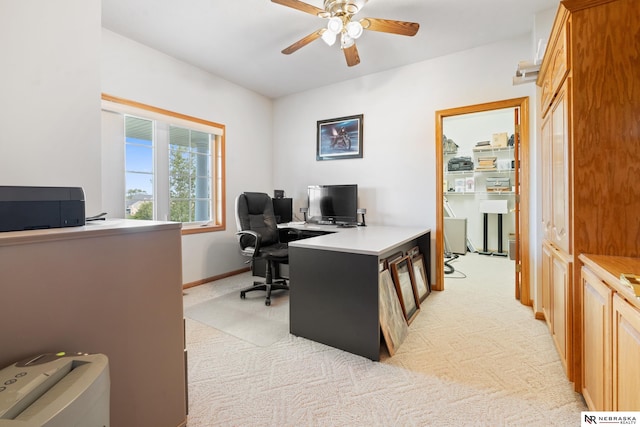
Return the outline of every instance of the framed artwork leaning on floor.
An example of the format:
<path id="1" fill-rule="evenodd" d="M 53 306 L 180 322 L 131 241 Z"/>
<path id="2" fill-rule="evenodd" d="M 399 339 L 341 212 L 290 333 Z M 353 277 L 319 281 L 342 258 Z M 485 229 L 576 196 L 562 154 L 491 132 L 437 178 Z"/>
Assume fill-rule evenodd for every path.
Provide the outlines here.
<path id="1" fill-rule="evenodd" d="M 379 275 L 379 307 L 380 325 L 384 339 L 388 349 L 390 356 L 393 356 L 408 334 L 408 326 L 389 269 L 383 269 Z"/>
<path id="2" fill-rule="evenodd" d="M 395 285 L 407 323 L 410 324 L 418 313 L 419 309 L 419 302 L 416 291 L 411 262 L 411 258 L 408 256 L 404 256 L 398 260 L 390 263 L 391 270 Z"/>

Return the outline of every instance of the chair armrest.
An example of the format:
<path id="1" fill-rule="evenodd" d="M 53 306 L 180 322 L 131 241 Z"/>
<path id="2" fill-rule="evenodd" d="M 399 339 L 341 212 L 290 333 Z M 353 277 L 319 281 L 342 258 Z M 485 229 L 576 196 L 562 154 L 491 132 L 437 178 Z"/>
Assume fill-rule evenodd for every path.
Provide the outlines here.
<path id="1" fill-rule="evenodd" d="M 243 236 L 249 236 L 253 237 L 254 241 L 254 257 L 258 254 L 260 249 L 262 237 L 260 233 L 250 230 L 243 230 L 245 231 L 240 231 L 236 232 L 236 235 L 239 236 L 239 240 Z"/>

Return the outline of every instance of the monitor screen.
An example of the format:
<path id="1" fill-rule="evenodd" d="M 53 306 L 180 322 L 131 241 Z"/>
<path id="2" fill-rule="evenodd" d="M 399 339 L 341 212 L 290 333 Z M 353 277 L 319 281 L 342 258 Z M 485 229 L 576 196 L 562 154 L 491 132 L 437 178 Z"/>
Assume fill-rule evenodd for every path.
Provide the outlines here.
<path id="1" fill-rule="evenodd" d="M 358 193 L 356 184 L 348 185 L 316 185 L 308 187 L 308 221 L 313 222 L 317 222 L 341 224 L 357 224 L 357 201 Z"/>

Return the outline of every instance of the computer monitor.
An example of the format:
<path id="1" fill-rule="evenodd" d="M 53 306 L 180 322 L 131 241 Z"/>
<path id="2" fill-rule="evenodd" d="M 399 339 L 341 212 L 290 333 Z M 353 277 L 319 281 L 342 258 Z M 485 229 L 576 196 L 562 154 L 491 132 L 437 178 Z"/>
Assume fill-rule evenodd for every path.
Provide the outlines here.
<path id="1" fill-rule="evenodd" d="M 357 203 L 358 191 L 356 183 L 347 185 L 313 185 L 308 187 L 308 222 L 314 222 L 336 224 L 357 224 Z"/>

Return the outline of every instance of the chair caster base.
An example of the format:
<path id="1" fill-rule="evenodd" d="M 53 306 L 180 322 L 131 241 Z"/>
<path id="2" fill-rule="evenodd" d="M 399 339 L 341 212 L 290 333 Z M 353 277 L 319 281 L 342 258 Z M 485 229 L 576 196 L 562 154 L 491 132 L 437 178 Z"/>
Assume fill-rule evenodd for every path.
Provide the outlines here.
<path id="1" fill-rule="evenodd" d="M 270 299 L 266 299 L 265 301 L 265 305 L 268 306 L 272 305 L 271 304 L 271 303 Z"/>
<path id="2" fill-rule="evenodd" d="M 246 297 L 246 292 L 241 292 L 240 294 L 240 298 L 243 299 L 247 298 Z"/>

